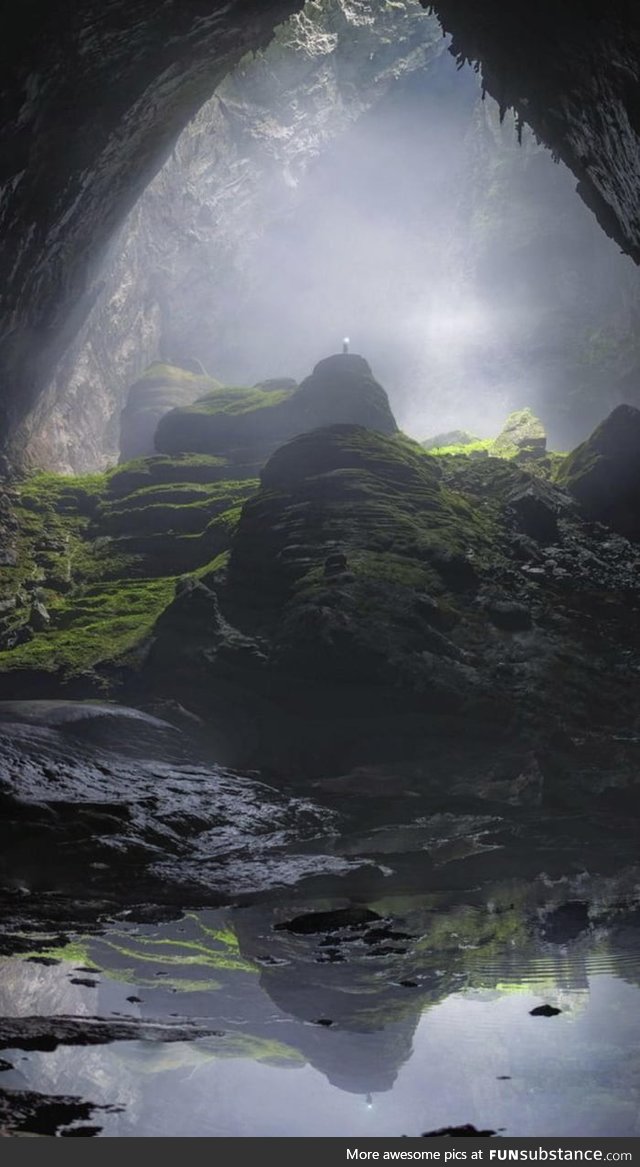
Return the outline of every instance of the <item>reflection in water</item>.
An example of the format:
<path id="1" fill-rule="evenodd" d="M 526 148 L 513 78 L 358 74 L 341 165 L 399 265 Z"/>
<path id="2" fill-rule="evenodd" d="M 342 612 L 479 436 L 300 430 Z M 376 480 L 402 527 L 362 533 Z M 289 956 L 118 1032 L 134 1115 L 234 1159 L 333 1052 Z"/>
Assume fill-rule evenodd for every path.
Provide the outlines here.
<path id="1" fill-rule="evenodd" d="M 472 896 L 413 897 L 370 903 L 366 912 L 342 913 L 343 904 L 306 903 L 304 919 L 286 902 L 190 914 L 168 924 L 114 926 L 102 936 L 79 938 L 65 949 L 4 958 L 0 1010 L 6 1016 L 39 1013 L 138 1017 L 148 1019 L 205 1019 L 220 1035 L 188 1043 L 118 1042 L 98 1048 L 61 1047 L 47 1054 L 6 1050 L 0 1086 L 71 1095 L 120 1106 L 120 1111 L 100 1112 L 96 1120 L 108 1136 L 270 1135 L 337 1136 L 420 1134 L 423 1130 L 469 1122 L 515 1135 L 636 1135 L 640 1133 L 640 953 L 635 908 L 618 900 L 612 883 L 599 889 L 599 903 L 568 899 L 541 912 L 537 888 L 510 883 L 474 905 Z M 562 1011 L 554 1017 L 531 1016 L 531 1010 L 544 1002 Z M 54 966 L 37 962 L 42 956 L 62 958 Z M 315 911 L 322 926 L 314 932 Z"/>

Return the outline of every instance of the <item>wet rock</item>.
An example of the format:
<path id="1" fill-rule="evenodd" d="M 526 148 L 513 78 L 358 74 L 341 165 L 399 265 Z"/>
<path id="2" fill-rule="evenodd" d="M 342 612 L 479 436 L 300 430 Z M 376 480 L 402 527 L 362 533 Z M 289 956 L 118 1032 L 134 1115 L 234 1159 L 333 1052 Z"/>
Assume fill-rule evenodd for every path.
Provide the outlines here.
<path id="1" fill-rule="evenodd" d="M 531 1016 L 535 1016 L 552 1017 L 560 1014 L 562 1010 L 548 1004 L 544 1004 L 529 1011 Z"/>
<path id="2" fill-rule="evenodd" d="M 330 830 L 336 815 L 310 803 L 282 795 L 264 784 L 201 761 L 195 749 L 172 728 L 132 710 L 68 702 L 0 703 L 0 799 L 3 807 L 0 828 L 0 882 L 6 898 L 14 887 L 75 897 L 78 902 L 137 902 L 147 899 L 159 906 L 188 893 L 191 902 L 215 902 L 232 888 L 239 895 L 275 883 L 287 884 L 311 874 L 346 872 L 354 863 L 305 850 L 302 842 Z M 25 830 L 31 842 L 24 846 Z"/>

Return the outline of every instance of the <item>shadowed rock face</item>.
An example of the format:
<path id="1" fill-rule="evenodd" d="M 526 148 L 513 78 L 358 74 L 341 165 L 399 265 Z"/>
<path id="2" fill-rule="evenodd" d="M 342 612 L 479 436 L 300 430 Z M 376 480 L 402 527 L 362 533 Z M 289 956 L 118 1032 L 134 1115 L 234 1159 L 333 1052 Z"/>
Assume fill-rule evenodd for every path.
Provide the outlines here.
<path id="1" fill-rule="evenodd" d="M 264 46 L 276 25 L 300 5 L 293 0 L 274 0 L 266 6 L 253 0 L 192 0 L 159 4 L 141 0 L 133 5 L 117 0 L 106 8 L 92 0 L 51 5 L 35 0 L 16 13 L 11 35 L 5 37 L 2 77 L 3 123 L 0 140 L 3 157 L 0 266 L 2 278 L 0 361 L 3 383 L 13 386 L 4 403 L 5 426 L 14 427 L 34 400 L 53 363 L 82 322 L 91 304 L 87 289 L 112 234 L 169 152 L 179 132 L 244 53 Z"/>
<path id="2" fill-rule="evenodd" d="M 596 429 L 585 442 L 572 451 L 560 468 L 559 481 L 573 494 L 589 517 L 607 524 L 626 537 L 636 540 L 640 537 L 639 505 L 640 501 L 640 410 L 625 404 L 617 407 Z"/>
<path id="3" fill-rule="evenodd" d="M 595 213 L 603 229 L 639 262 L 640 258 L 640 216 L 637 209 L 640 186 L 640 13 L 624 0 L 614 0 L 604 8 L 590 0 L 579 4 L 543 0 L 534 7 L 520 0 L 507 6 L 496 0 L 479 5 L 472 0 L 441 0 L 425 6 L 435 10 L 445 30 L 453 35 L 452 51 L 462 61 L 480 61 L 485 88 L 504 108 L 511 106 L 578 178 L 578 193 Z"/>

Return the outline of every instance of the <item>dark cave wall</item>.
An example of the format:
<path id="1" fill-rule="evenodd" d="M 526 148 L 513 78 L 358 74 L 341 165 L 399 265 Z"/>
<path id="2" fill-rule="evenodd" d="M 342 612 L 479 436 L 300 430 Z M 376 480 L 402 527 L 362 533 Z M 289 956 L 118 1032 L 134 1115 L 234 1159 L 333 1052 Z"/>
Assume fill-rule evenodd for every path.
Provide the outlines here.
<path id="1" fill-rule="evenodd" d="M 453 35 L 452 51 L 460 61 L 481 62 L 484 86 L 503 108 L 511 106 L 549 148 L 568 165 L 578 179 L 578 193 L 597 216 L 601 227 L 640 263 L 640 10 L 633 0 L 611 0 L 607 5 L 590 0 L 539 0 L 534 4 L 513 0 L 508 5 L 501 0 L 421 0 L 424 6 L 436 12 L 445 31 Z"/>
<path id="2" fill-rule="evenodd" d="M 267 44 L 274 26 L 302 4 L 297 0 L 272 0 L 267 6 L 259 0 L 109 0 L 71 0 L 53 4 L 32 0 L 12 11 L 13 30 L 4 29 L 1 72 L 0 189 L 0 368 L 2 432 L 13 431 L 36 397 L 51 368 L 83 321 L 97 290 L 97 266 L 109 239 L 170 150 L 179 132 L 245 52 Z"/>

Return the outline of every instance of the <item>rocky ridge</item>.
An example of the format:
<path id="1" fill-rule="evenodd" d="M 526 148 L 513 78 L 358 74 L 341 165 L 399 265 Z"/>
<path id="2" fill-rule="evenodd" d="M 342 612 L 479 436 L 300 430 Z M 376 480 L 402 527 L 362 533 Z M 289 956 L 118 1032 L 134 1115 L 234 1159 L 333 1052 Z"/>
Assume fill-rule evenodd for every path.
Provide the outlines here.
<path id="1" fill-rule="evenodd" d="M 13 527 L 14 563 L 4 567 L 0 690 L 11 696 L 110 694 L 155 711 L 184 707 L 215 729 L 217 755 L 224 763 L 291 776 L 337 777 L 350 771 L 370 775 L 394 765 L 424 772 L 417 782 L 436 787 L 450 771 L 451 734 L 461 725 L 460 781 L 464 788 L 473 774 L 501 797 L 519 797 L 560 801 L 619 781 L 618 761 L 606 773 L 574 757 L 575 741 L 592 740 L 594 694 L 603 731 L 635 736 L 635 690 L 639 648 L 637 591 L 640 556 L 636 543 L 595 520 L 573 494 L 572 459 L 546 453 L 530 417 L 508 458 L 477 449 L 428 452 L 397 431 L 384 394 L 361 357 L 345 354 L 327 359 L 295 392 L 289 385 L 215 391 L 201 403 L 164 415 L 159 431 L 200 434 L 208 417 L 207 452 L 186 451 L 191 439 L 178 442 L 179 451 L 135 460 L 103 475 L 72 480 L 40 475 L 15 485 L 5 497 L 6 522 Z"/>

